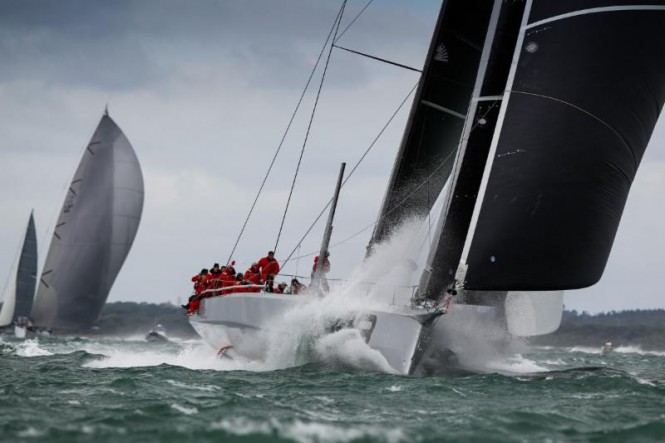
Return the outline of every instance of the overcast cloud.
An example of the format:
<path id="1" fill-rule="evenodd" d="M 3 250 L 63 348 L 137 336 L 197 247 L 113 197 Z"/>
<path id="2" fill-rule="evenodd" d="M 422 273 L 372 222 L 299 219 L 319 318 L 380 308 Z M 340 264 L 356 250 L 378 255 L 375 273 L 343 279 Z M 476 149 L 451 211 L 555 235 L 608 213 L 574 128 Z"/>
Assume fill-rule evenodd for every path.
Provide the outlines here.
<path id="1" fill-rule="evenodd" d="M 8 273 L 31 208 L 35 209 L 40 255 L 43 262 L 65 190 L 107 103 L 112 116 L 132 142 L 143 168 L 146 190 L 144 213 L 135 244 L 108 300 L 171 301 L 186 297 L 190 290 L 189 277 L 202 267 L 225 261 L 340 4 L 333 0 L 133 1 L 0 1 L 0 277 Z M 331 194 L 340 161 L 354 164 L 417 80 L 417 74 L 335 50 L 277 256 L 286 257 Z M 665 241 L 660 225 L 665 212 L 665 126 L 661 119 L 634 183 L 608 267 L 601 283 L 593 288 L 567 293 L 567 307 L 593 311 L 665 306 L 662 289 Z M 421 67 L 440 3 L 434 0 L 407 2 L 376 0 L 341 40 L 340 44 L 416 67 Z M 343 193 L 337 215 L 333 241 L 345 238 L 375 220 L 406 119 L 407 106 L 369 155 Z M 313 98 L 310 94 L 289 138 L 235 257 L 244 267 L 273 247 Z M 371 230 L 333 250 L 333 276 L 344 277 L 361 261 Z M 322 232 L 320 225 L 302 246 L 302 254 L 317 250 Z M 345 24 L 366 2 L 349 1 Z M 307 275 L 311 258 L 298 262 L 298 273 Z"/>

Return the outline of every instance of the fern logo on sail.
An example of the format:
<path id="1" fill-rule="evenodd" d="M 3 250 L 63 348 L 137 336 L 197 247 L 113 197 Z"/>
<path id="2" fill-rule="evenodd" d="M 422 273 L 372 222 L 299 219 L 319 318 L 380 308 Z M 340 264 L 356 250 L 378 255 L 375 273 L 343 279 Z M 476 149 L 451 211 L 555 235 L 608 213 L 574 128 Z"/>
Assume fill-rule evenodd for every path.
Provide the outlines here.
<path id="1" fill-rule="evenodd" d="M 437 61 L 443 62 L 447 63 L 449 60 L 448 52 L 446 47 L 445 47 L 444 43 L 442 43 L 437 47 L 434 58 Z"/>

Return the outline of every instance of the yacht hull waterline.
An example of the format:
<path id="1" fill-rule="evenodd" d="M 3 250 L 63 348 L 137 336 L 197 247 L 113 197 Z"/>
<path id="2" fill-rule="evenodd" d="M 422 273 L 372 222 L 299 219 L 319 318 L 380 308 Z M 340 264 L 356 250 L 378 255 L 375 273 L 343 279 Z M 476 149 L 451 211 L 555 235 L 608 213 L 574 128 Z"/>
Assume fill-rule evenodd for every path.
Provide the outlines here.
<path id="1" fill-rule="evenodd" d="M 264 360 L 270 350 L 271 343 L 279 343 L 281 335 L 285 335 L 284 321 L 289 322 L 289 312 L 310 302 L 317 300 L 317 296 L 262 293 L 239 293 L 202 299 L 198 312 L 190 316 L 190 324 L 203 339 L 216 349 L 222 352 L 232 348 L 234 352 L 246 358 Z M 370 348 L 379 352 L 385 361 L 395 373 L 407 375 L 414 372 L 414 355 L 420 355 L 417 351 L 423 332 L 441 315 L 441 311 L 395 307 L 395 310 L 372 310 L 353 312 L 340 318 L 328 318 L 322 326 L 322 333 L 331 333 L 344 329 L 356 329 Z M 298 338 L 306 341 L 308 337 L 303 336 Z"/>

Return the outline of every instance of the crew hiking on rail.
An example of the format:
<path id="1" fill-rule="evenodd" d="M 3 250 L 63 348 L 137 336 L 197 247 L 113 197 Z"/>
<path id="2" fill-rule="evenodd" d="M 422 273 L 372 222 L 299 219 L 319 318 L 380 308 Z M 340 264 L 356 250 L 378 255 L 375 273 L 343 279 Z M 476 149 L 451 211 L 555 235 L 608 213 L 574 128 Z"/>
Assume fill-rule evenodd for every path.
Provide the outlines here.
<path id="1" fill-rule="evenodd" d="M 271 293 L 290 294 L 301 294 L 307 291 L 307 286 L 299 282 L 297 278 L 293 278 L 290 285 L 284 282 L 275 285 L 275 278 L 281 269 L 274 255 L 274 251 L 269 251 L 266 256 L 253 263 L 244 273 L 236 273 L 234 260 L 228 266 L 221 266 L 216 262 L 209 270 L 204 268 L 197 274 L 191 277 L 193 284 L 193 293 L 189 298 L 188 303 L 182 306 L 191 315 L 197 312 L 200 306 L 201 299 L 221 295 L 233 293 L 257 293 L 262 291 Z M 330 270 L 329 254 L 326 253 L 323 263 L 322 286 L 327 293 L 328 285 L 324 275 Z M 319 259 L 318 255 L 314 260 L 312 277 L 317 269 Z"/>

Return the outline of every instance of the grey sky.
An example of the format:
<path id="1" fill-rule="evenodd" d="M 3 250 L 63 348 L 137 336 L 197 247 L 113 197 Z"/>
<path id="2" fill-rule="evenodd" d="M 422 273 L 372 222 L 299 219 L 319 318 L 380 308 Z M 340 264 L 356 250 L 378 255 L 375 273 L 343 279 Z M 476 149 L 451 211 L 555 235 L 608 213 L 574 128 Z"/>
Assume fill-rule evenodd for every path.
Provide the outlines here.
<path id="1" fill-rule="evenodd" d="M 190 293 L 189 277 L 202 267 L 225 261 L 265 170 L 339 6 L 334 0 L 136 1 L 0 1 L 0 215 L 0 279 L 7 275 L 31 208 L 35 210 L 41 259 L 45 256 L 64 191 L 107 102 L 112 116 L 134 145 L 144 170 L 146 197 L 143 219 L 133 248 L 111 294 L 110 300 L 173 301 Z M 340 161 L 353 165 L 418 78 L 414 73 L 335 50 L 277 256 L 286 256 L 331 194 Z M 641 307 L 665 307 L 662 290 L 665 238 L 659 229 L 665 209 L 665 126 L 661 119 L 633 186 L 606 273 L 596 287 L 567 294 L 567 307 L 594 311 Z M 400 2 L 376 0 L 339 43 L 416 67 L 421 67 L 440 1 Z M 345 238 L 375 220 L 407 114 L 402 111 L 342 194 L 332 241 Z M 235 256 L 243 266 L 272 249 L 310 110 L 306 105 L 286 143 L 273 175 Z M 345 277 L 362 258 L 371 229 L 332 251 L 334 277 Z M 301 249 L 302 254 L 318 249 L 322 228 L 318 227 Z M 350 0 L 345 23 L 366 3 Z M 298 273 L 309 274 L 310 258 L 298 262 Z"/>

